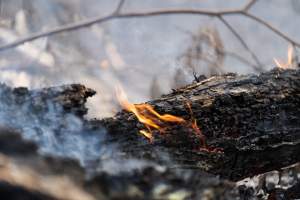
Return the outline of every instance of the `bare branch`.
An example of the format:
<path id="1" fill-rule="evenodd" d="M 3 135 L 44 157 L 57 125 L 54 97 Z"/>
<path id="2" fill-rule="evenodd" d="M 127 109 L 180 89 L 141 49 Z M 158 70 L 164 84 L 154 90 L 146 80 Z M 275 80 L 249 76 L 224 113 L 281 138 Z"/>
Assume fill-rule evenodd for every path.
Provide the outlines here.
<path id="1" fill-rule="evenodd" d="M 246 12 L 247 11 L 259 0 L 250 0 L 248 3 L 248 5 L 247 3 L 243 10 Z"/>
<path id="2" fill-rule="evenodd" d="M 66 25 L 62 26 L 49 30 L 36 33 L 34 33 L 26 37 L 21 38 L 13 42 L 7 44 L 0 47 L 0 51 L 1 51 L 16 47 L 25 43 L 28 42 L 41 38 L 53 35 L 59 33 L 67 31 L 70 31 L 90 26 L 96 23 L 101 23 L 109 20 L 115 18 L 115 16 L 111 15 L 109 15 L 109 16 L 101 18 L 90 19 L 83 21 Z"/>
<path id="3" fill-rule="evenodd" d="M 39 38 L 46 37 L 63 32 L 76 30 L 82 28 L 88 27 L 96 23 L 100 24 L 114 19 L 133 18 L 151 17 L 155 16 L 170 15 L 176 15 L 180 14 L 185 15 L 202 15 L 214 17 L 218 17 L 221 19 L 225 19 L 222 17 L 229 15 L 241 15 L 249 18 L 261 24 L 272 31 L 278 35 L 282 38 L 295 46 L 300 47 L 300 43 L 295 41 L 284 33 L 274 27 L 267 22 L 262 19 L 251 14 L 247 12 L 258 0 L 250 0 L 243 8 L 239 9 L 231 9 L 215 11 L 208 10 L 202 9 L 172 9 L 158 10 L 142 12 L 136 12 L 120 13 L 121 10 L 126 0 L 120 0 L 120 1 L 115 11 L 109 15 L 105 16 L 101 16 L 87 19 L 82 21 L 64 25 L 49 30 L 36 33 L 19 39 L 13 42 L 0 46 L 0 51 L 16 47 L 25 43 L 35 40 Z M 251 54 L 256 63 L 260 63 L 253 52 Z M 223 22 L 228 28 L 230 24 L 226 22 L 228 25 Z M 237 37 L 238 34 L 235 33 L 236 37 L 241 39 L 241 36 Z M 244 47 L 248 45 L 243 44 Z"/>
<path id="4" fill-rule="evenodd" d="M 252 57 L 254 61 L 255 61 L 257 65 L 255 66 L 254 67 L 255 70 L 259 72 L 263 71 L 262 70 L 262 65 L 258 58 L 255 54 L 249 47 L 240 34 L 235 30 L 233 26 L 231 26 L 221 15 L 219 18 L 220 20 L 232 33 L 242 45 L 245 49 L 245 50 L 249 52 L 249 53 Z"/>
<path id="5" fill-rule="evenodd" d="M 255 69 L 255 68 L 258 66 L 254 64 L 249 61 L 243 57 L 236 53 L 228 51 L 224 51 L 224 54 L 227 56 L 234 58 L 242 63 L 243 63 Z"/>
<path id="6" fill-rule="evenodd" d="M 88 27 L 95 24 L 100 24 L 113 19 L 131 18 L 146 17 L 165 15 L 187 14 L 194 15 L 218 16 L 222 15 L 226 15 L 237 14 L 243 12 L 240 10 L 234 10 L 212 11 L 206 10 L 184 9 L 171 9 L 169 10 L 160 10 L 145 12 L 138 12 L 124 13 L 122 14 L 113 12 L 113 13 L 107 16 L 103 17 L 90 18 L 82 21 L 69 24 L 57 27 L 50 30 L 45 31 L 32 34 L 26 37 L 21 38 L 11 43 L 1 46 L 0 47 L 0 51 L 12 48 L 37 39 L 44 37 L 46 37 L 63 32 L 76 30 L 83 28 Z"/>
<path id="7" fill-rule="evenodd" d="M 229 51 L 225 50 L 218 49 L 218 51 L 226 56 L 231 57 L 253 68 L 257 67 L 258 66 L 254 64 L 250 61 L 245 58 L 234 52 Z M 183 29 L 180 27 L 175 27 L 180 31 L 181 31 L 186 34 L 188 34 L 191 38 L 196 39 L 197 37 L 197 35 L 190 31 Z M 195 72 L 193 69 L 193 73 Z M 180 57 L 182 57 L 181 55 Z"/>
<path id="8" fill-rule="evenodd" d="M 120 0 L 118 5 L 114 13 L 118 14 L 118 12 L 119 14 L 125 2 L 125 0 Z"/>
<path id="9" fill-rule="evenodd" d="M 256 16 L 246 12 L 244 12 L 241 14 L 261 24 L 269 29 L 288 42 L 298 47 L 300 47 L 300 43 L 297 42 L 282 32 L 281 31 L 270 24 L 262 19 Z"/>

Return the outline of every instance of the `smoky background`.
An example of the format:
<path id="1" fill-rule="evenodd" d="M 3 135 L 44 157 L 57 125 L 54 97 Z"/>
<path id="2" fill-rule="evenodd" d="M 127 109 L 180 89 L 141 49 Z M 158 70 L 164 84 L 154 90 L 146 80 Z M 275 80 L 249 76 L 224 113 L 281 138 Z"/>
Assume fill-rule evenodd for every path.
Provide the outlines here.
<path id="1" fill-rule="evenodd" d="M 143 18 L 117 19 L 70 32 L 65 32 L 33 41 L 17 47 L 0 52 L 0 81 L 14 87 L 19 86 L 25 86 L 31 88 L 38 88 L 71 83 L 81 83 L 97 91 L 97 95 L 89 100 L 89 117 L 101 118 L 113 115 L 119 109 L 114 92 L 115 84 L 121 84 L 132 102 L 141 102 L 156 98 L 162 94 L 191 82 L 194 78 L 193 74 L 209 76 L 213 74 L 232 72 L 243 74 L 258 72 L 253 67 L 254 62 L 251 56 L 229 30 L 218 19 L 206 16 L 186 15 L 171 15 Z M 111 13 L 116 7 L 119 1 L 110 0 L 0 0 L 0 41 L 3 45 L 30 34 L 96 16 L 105 16 Z M 286 59 L 288 44 L 287 42 L 256 22 L 242 16 L 237 15 L 225 17 L 227 21 L 242 35 L 244 40 L 259 59 L 264 70 L 274 67 L 273 58 Z M 267 0 L 257 2 L 249 12 L 259 16 L 297 41 L 300 40 L 298 28 L 300 24 L 300 0 Z M 248 1 L 240 0 L 230 0 L 226 1 L 214 0 L 127 0 L 121 11 L 144 11 L 157 9 L 176 8 L 210 9 L 212 10 L 241 8 Z"/>

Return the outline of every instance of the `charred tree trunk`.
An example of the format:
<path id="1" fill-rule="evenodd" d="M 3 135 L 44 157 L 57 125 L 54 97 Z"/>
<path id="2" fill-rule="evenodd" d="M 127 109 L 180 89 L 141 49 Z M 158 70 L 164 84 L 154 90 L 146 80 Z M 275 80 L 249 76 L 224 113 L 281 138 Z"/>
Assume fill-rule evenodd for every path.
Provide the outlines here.
<path id="1" fill-rule="evenodd" d="M 191 119 L 191 115 L 185 103 L 190 102 L 194 117 L 206 138 L 206 142 L 209 147 L 222 149 L 222 152 L 210 152 L 199 150 L 199 146 L 203 145 L 192 129 L 180 124 L 169 123 L 163 134 L 153 131 L 154 139 L 152 144 L 139 133 L 143 126 L 132 113 L 125 111 L 118 113 L 115 117 L 92 122 L 89 123 L 95 127 L 102 125 L 106 127 L 113 141 L 117 141 L 128 156 L 139 157 L 157 161 L 164 163 L 169 163 L 162 154 L 166 152 L 171 158 L 172 162 L 171 167 L 199 169 L 233 180 L 239 180 L 246 177 L 287 166 L 300 160 L 300 70 L 285 70 L 275 69 L 269 72 L 257 75 L 238 76 L 234 74 L 228 74 L 220 76 L 215 76 L 200 82 L 192 84 L 180 89 L 175 90 L 170 94 L 166 95 L 159 99 L 148 102 L 157 111 L 162 114 L 167 113 L 182 117 L 187 120 Z"/>

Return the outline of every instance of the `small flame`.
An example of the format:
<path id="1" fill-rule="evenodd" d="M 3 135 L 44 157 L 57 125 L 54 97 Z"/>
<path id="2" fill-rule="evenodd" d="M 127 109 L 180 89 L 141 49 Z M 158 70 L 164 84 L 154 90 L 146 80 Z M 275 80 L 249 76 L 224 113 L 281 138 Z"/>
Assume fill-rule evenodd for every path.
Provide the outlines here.
<path id="1" fill-rule="evenodd" d="M 173 115 L 168 114 L 164 114 L 162 115 L 155 111 L 153 107 L 150 105 L 145 103 L 143 104 L 133 104 L 129 102 L 127 97 L 125 93 L 121 87 L 117 87 L 116 89 L 117 93 L 117 97 L 120 104 L 124 109 L 135 114 L 139 121 L 145 125 L 148 130 L 148 131 L 144 130 L 140 130 L 140 133 L 150 140 L 151 141 L 153 141 L 153 137 L 152 133 L 151 128 L 154 129 L 158 130 L 163 133 L 163 122 L 184 123 L 185 121 L 184 119 Z"/>
<path id="2" fill-rule="evenodd" d="M 200 140 L 201 144 L 204 149 L 208 149 L 207 148 L 205 137 L 202 133 L 199 127 L 198 127 L 196 119 L 194 117 L 193 110 L 192 112 L 191 104 L 188 102 L 186 102 L 186 105 L 190 113 L 191 119 L 191 126 L 192 128 L 195 132 L 197 136 Z"/>
<path id="3" fill-rule="evenodd" d="M 138 131 L 152 143 L 154 138 L 153 136 L 152 129 L 155 129 L 162 133 L 164 132 L 165 125 L 166 122 L 173 123 L 179 123 L 194 130 L 196 136 L 200 141 L 202 147 L 198 150 L 203 150 L 211 152 L 221 152 L 221 149 L 213 149 L 208 147 L 206 143 L 206 139 L 198 126 L 193 114 L 190 103 L 187 102 L 186 104 L 191 116 L 191 120 L 187 121 L 180 117 L 168 114 L 164 114 L 162 115 L 155 111 L 153 107 L 147 103 L 139 104 L 133 104 L 129 102 L 127 97 L 123 89 L 119 85 L 116 89 L 117 98 L 121 106 L 126 110 L 135 114 L 139 121 L 144 124 L 147 129 Z"/>
<path id="4" fill-rule="evenodd" d="M 275 58 L 274 57 L 274 61 L 277 67 L 280 68 L 285 69 L 293 67 L 294 63 L 294 49 L 292 45 L 289 45 L 287 55 L 287 62 L 285 63 Z"/>
<path id="5" fill-rule="evenodd" d="M 140 130 L 139 132 L 151 142 L 153 142 L 153 137 L 152 132 L 149 131 L 149 132 L 145 130 Z"/>

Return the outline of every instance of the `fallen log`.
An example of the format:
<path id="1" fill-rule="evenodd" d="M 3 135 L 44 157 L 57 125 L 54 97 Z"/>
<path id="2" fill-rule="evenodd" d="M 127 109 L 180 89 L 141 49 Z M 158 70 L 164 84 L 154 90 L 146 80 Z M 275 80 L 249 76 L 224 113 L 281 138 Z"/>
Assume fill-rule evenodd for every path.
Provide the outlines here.
<path id="1" fill-rule="evenodd" d="M 2 126 L 6 125 L 11 128 L 0 128 L 0 199 L 9 199 L 16 200 L 20 199 L 87 200 L 99 199 L 103 200 L 150 199 L 200 199 L 207 196 L 213 199 L 239 199 L 240 195 L 234 183 L 199 171 L 195 172 L 182 169 L 181 174 L 167 166 L 159 166 L 155 163 L 146 163 L 141 167 L 137 167 L 121 172 L 112 174 L 104 170 L 97 170 L 98 166 L 94 165 L 84 168 L 74 159 L 67 158 L 66 154 L 58 156 L 55 152 L 56 147 L 53 145 L 54 154 L 46 154 L 39 151 L 45 145 L 43 140 L 34 140 L 30 137 L 25 139 L 21 136 L 28 136 L 20 131 L 27 131 L 27 125 L 34 125 L 34 129 L 28 132 L 34 132 L 37 128 L 39 133 L 36 137 L 55 137 L 55 141 L 64 140 L 63 134 L 76 134 L 77 130 L 72 129 L 65 133 L 65 126 L 75 121 L 64 120 L 70 115 L 75 115 L 84 122 L 83 116 L 87 110 L 85 106 L 86 99 L 95 92 L 80 85 L 69 85 L 29 91 L 25 88 L 17 88 L 13 89 L 4 85 L 0 85 L 0 100 L 2 108 L 0 112 L 0 122 Z M 95 138 L 103 134 L 102 127 L 97 126 Z M 87 136 L 92 132 L 86 129 L 80 131 Z M 54 117 L 58 119 L 54 121 L 54 132 L 52 132 L 53 123 L 48 121 Z M 123 160 L 122 162 L 134 162 L 131 160 Z M 108 160 L 100 160 L 100 164 Z M 14 121 L 9 116 L 15 116 Z M 120 165 L 119 161 L 113 165 Z M 114 158 L 110 158 L 112 162 Z"/>
<path id="2" fill-rule="evenodd" d="M 232 182 L 225 181 L 202 171 L 218 175 L 226 179 L 239 180 L 246 177 L 281 168 L 299 161 L 299 131 L 300 119 L 299 112 L 300 74 L 299 70 L 283 70 L 277 69 L 258 75 L 238 76 L 234 74 L 215 76 L 198 83 L 194 83 L 148 103 L 160 114 L 166 113 L 182 117 L 185 123 L 165 123 L 163 132 L 152 129 L 153 139 L 152 143 L 138 132 L 145 127 L 133 114 L 123 110 L 114 117 L 100 120 L 84 120 L 84 115 L 87 111 L 85 105 L 86 99 L 94 94 L 93 90 L 88 89 L 81 85 L 73 85 L 30 91 L 25 88 L 12 89 L 2 84 L 0 88 L 1 93 L 0 98 L 2 108 L 0 114 L 9 119 L 4 122 L 13 127 L 14 123 L 9 116 L 17 114 L 26 116 L 37 115 L 41 125 L 47 124 L 47 116 L 50 110 L 57 117 L 59 122 L 55 131 L 58 137 L 63 130 L 63 125 L 70 122 L 63 119 L 69 114 L 73 114 L 82 120 L 83 126 L 82 132 L 88 134 L 92 131 L 99 132 L 100 138 L 104 126 L 107 130 L 108 136 L 104 143 L 116 144 L 123 153 L 124 163 L 129 158 L 148 160 L 165 167 L 167 171 L 160 171 L 150 166 L 131 173 L 112 175 L 99 171 L 91 179 L 85 180 L 85 175 L 77 164 L 68 164 L 63 160 L 54 160 L 50 163 L 36 153 L 36 148 L 30 144 L 25 147 L 19 143 L 17 138 L 5 140 L 0 139 L 0 152 L 13 159 L 14 166 L 24 165 L 37 173 L 33 176 L 33 180 L 50 173 L 59 176 L 64 174 L 77 184 L 76 189 L 89 196 L 105 199 L 136 199 L 140 198 L 151 199 L 161 191 L 161 198 L 183 195 L 188 198 L 194 198 L 203 197 L 208 192 L 215 195 L 213 199 L 236 199 L 240 198 Z M 11 192 L 11 188 L 28 190 L 28 195 L 37 194 L 45 195 L 50 198 L 58 199 L 62 197 L 40 189 L 38 184 L 34 190 L 21 184 L 10 185 L 8 179 L 2 178 L 4 192 Z M 205 144 L 191 125 L 194 119 L 205 137 Z M 99 160 L 98 164 L 102 165 L 105 160 Z M 28 174 L 21 168 L 20 173 Z M 42 171 L 46 165 L 49 170 Z M 3 164 L 2 170 L 7 170 Z M 98 168 L 94 164 L 91 168 Z M 71 167 L 66 170 L 65 166 Z M 23 129 L 16 127 L 19 131 Z"/>
<path id="3" fill-rule="evenodd" d="M 170 161 L 161 155 L 166 151 L 169 156 L 173 167 L 203 170 L 233 180 L 237 180 L 283 167 L 300 161 L 300 111 L 300 70 L 289 70 L 275 69 L 259 75 L 240 76 L 233 74 L 228 74 L 220 76 L 214 76 L 210 78 L 173 91 L 172 93 L 146 103 L 153 107 L 157 112 L 162 114 L 166 113 L 182 117 L 187 121 L 194 118 L 206 139 L 205 143 L 212 149 L 222 149 L 222 151 L 203 151 L 199 146 L 203 145 L 192 129 L 183 124 L 169 123 L 162 133 L 156 130 L 151 131 L 154 137 L 152 143 L 138 132 L 145 127 L 138 121 L 135 115 L 126 111 L 121 111 L 114 117 L 90 122 L 90 126 L 94 128 L 100 125 L 105 127 L 111 136 L 111 140 L 120 144 L 123 151 L 127 153 L 127 156 L 147 159 L 166 164 Z M 187 102 L 190 104 L 193 116 L 186 106 Z"/>

